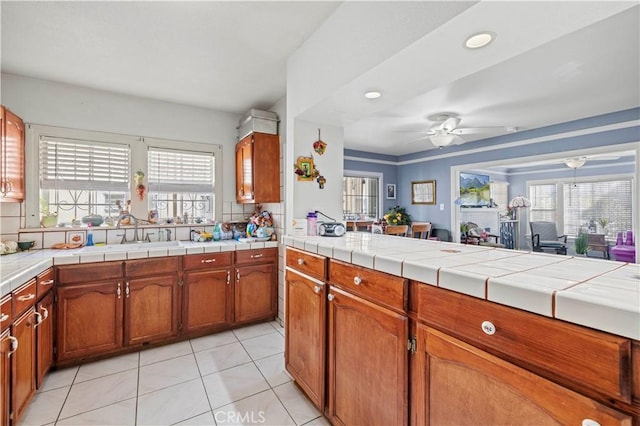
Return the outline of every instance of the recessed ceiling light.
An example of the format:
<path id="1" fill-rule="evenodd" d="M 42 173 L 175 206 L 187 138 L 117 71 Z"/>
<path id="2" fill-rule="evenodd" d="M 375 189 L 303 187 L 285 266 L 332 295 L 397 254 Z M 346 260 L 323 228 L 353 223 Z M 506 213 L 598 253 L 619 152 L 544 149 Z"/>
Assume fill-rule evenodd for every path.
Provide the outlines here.
<path id="1" fill-rule="evenodd" d="M 381 92 L 377 91 L 368 91 L 363 95 L 368 99 L 376 99 L 382 96 Z"/>
<path id="2" fill-rule="evenodd" d="M 491 43 L 495 38 L 495 34 L 490 32 L 482 32 L 473 35 L 468 38 L 465 43 L 464 46 L 470 49 L 474 49 L 481 48 Z"/>

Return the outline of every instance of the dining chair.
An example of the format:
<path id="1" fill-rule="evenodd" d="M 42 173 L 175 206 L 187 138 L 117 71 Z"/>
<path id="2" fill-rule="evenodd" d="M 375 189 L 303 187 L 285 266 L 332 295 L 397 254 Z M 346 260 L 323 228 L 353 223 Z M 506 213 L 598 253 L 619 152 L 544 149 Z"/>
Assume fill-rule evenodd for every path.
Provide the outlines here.
<path id="1" fill-rule="evenodd" d="M 413 224 L 411 228 L 411 231 L 412 237 L 420 239 L 429 239 L 431 231 L 431 223 L 420 223 L 418 224 Z"/>
<path id="2" fill-rule="evenodd" d="M 402 236 L 406 236 L 408 232 L 408 225 L 388 225 L 385 229 L 385 234 L 390 235 Z"/>

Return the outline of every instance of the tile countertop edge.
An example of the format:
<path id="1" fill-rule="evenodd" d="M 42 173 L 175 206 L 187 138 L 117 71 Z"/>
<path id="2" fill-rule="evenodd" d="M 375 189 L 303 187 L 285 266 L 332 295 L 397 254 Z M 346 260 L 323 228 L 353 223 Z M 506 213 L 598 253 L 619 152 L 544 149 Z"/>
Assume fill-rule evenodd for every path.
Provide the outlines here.
<path id="1" fill-rule="evenodd" d="M 368 236 L 366 243 L 356 235 L 361 233 L 351 233 L 355 235 L 348 238 L 335 239 L 286 235 L 282 240 L 284 245 L 302 249 L 314 247 L 331 246 L 332 255 L 327 257 L 341 260 L 345 260 L 347 254 L 356 259 L 365 255 L 375 255 L 377 251 L 385 249 L 376 243 L 388 236 L 380 235 Z M 546 316 L 552 316 L 546 300 L 552 304 L 558 302 L 559 294 L 566 295 L 563 291 L 550 291 L 550 289 L 540 289 L 539 302 L 544 308 L 539 307 L 528 309 L 525 302 L 529 293 L 535 289 L 525 288 L 520 297 L 517 283 L 509 284 L 508 275 L 500 278 L 500 284 L 510 292 L 509 296 L 499 302 L 494 299 L 502 299 L 494 296 L 490 301 L 484 293 L 481 299 Z M 558 319 L 640 341 L 640 327 L 635 328 L 626 326 L 616 321 L 609 321 L 606 325 L 595 322 L 586 323 L 578 318 L 568 318 L 573 315 L 558 313 L 556 308 L 556 313 L 553 317 Z M 612 295 L 611 300 L 604 300 L 599 303 L 591 303 L 594 315 L 598 316 L 604 313 L 615 318 L 630 317 L 628 307 L 616 306 L 615 299 Z M 594 273 L 593 277 L 581 280 L 574 288 L 588 283 L 590 279 L 596 278 L 602 273 Z M 639 292 L 637 312 L 632 310 L 633 319 L 640 318 L 640 292 Z M 413 259 L 401 262 L 418 268 L 419 262 Z M 523 271 L 531 272 L 538 268 L 523 264 Z M 462 276 L 466 275 L 454 270 L 448 269 L 448 273 Z M 536 256 L 536 253 L 526 253 L 521 256 Z M 561 301 L 560 305 L 566 305 L 566 301 Z M 479 292 L 473 296 L 480 297 Z M 617 262 L 623 267 L 623 263 Z M 350 259 L 346 261 L 352 263 Z"/>
<path id="2" fill-rule="evenodd" d="M 0 258 L 0 298 L 5 296 L 50 267 L 57 265 L 77 264 L 90 262 L 117 261 L 132 259 L 157 257 L 162 250 L 167 256 L 183 255 L 191 252 L 226 251 L 234 251 L 241 249 L 277 248 L 279 241 L 271 241 L 260 243 L 245 243 L 232 240 L 211 243 L 201 242 L 181 241 L 178 246 L 166 247 L 152 247 L 143 250 L 133 245 L 128 251 L 126 246 L 118 247 L 123 249 L 101 252 L 83 252 L 79 249 L 62 250 L 46 249 L 18 253 Z"/>

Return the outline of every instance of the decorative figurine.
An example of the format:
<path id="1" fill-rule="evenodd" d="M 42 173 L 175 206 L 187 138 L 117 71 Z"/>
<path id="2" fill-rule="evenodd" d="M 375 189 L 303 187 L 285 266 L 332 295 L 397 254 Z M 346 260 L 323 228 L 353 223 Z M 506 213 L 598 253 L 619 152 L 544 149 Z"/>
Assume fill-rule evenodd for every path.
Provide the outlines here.
<path id="1" fill-rule="evenodd" d="M 321 140 L 320 134 L 320 130 L 318 127 L 318 140 L 315 142 L 313 144 L 314 151 L 320 155 L 324 155 L 327 145 L 324 141 Z"/>
<path id="2" fill-rule="evenodd" d="M 319 186 L 320 189 L 324 189 L 324 184 L 325 186 L 326 181 L 325 177 L 321 175 L 319 175 L 316 180 L 318 182 Z"/>

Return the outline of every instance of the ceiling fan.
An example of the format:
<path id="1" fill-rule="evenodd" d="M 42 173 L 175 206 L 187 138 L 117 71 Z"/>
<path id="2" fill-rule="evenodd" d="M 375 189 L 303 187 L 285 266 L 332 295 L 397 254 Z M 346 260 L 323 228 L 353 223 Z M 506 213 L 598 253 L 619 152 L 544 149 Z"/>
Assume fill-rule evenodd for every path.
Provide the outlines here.
<path id="1" fill-rule="evenodd" d="M 464 135 L 486 133 L 491 133 L 496 131 L 503 131 L 514 132 L 518 129 L 515 127 L 507 127 L 497 126 L 468 128 L 464 127 L 458 127 L 462 118 L 449 114 L 438 114 L 434 116 L 435 124 L 428 130 L 424 136 L 412 142 L 425 139 L 429 139 L 434 146 L 441 148 L 451 145 L 459 145 L 466 142 L 460 135 Z"/>

